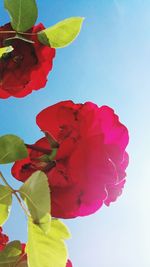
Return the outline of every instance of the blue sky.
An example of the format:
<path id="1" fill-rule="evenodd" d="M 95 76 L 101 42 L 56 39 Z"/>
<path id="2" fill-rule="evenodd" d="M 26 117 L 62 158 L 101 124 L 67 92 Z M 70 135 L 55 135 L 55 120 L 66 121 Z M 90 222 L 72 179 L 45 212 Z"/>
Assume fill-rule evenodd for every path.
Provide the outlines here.
<path id="1" fill-rule="evenodd" d="M 68 243 L 70 256 L 75 267 L 150 267 L 150 228 L 150 188 L 149 183 L 150 173 L 149 169 L 150 159 L 149 155 L 150 143 L 150 128 L 149 124 L 150 110 L 150 24 L 150 2 L 145 0 L 82 0 L 72 1 L 64 0 L 46 1 L 38 0 L 39 12 L 39 20 L 47 26 L 51 25 L 62 19 L 72 16 L 82 16 L 86 17 L 80 37 L 70 46 L 57 51 L 53 71 L 50 75 L 46 88 L 32 94 L 22 99 L 10 98 L 6 100 L 0 100 L 0 135 L 11 133 L 21 136 L 28 143 L 33 142 L 42 135 L 35 123 L 35 117 L 38 112 L 47 106 L 62 100 L 71 99 L 77 102 L 93 101 L 99 105 L 105 104 L 111 106 L 119 115 L 122 122 L 128 127 L 130 134 L 130 143 L 128 150 L 130 157 L 130 164 L 127 171 L 127 182 L 123 193 L 116 203 L 112 204 L 109 208 L 105 207 L 92 216 L 66 221 L 71 230 L 73 238 Z M 9 220 L 4 228 L 12 239 L 26 240 L 26 218 L 15 201 L 14 206 Z M 3 172 L 12 185 L 16 186 L 20 184 L 12 178 L 9 172 L 10 166 L 0 166 Z M 8 21 L 8 17 L 3 8 L 3 1 L 0 1 L 0 18 L 2 25 Z"/>

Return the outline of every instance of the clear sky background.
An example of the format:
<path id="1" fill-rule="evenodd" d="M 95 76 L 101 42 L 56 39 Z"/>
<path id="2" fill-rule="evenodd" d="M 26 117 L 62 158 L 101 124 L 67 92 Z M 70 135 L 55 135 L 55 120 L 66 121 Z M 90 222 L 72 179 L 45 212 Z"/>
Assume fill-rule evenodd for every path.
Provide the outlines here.
<path id="1" fill-rule="evenodd" d="M 70 257 L 75 267 L 150 267 L 150 156 L 150 128 L 149 124 L 150 110 L 150 0 L 144 0 L 57 0 L 53 1 L 45 0 L 38 0 L 39 12 L 39 21 L 43 22 L 45 26 L 49 26 L 65 18 L 72 16 L 84 16 L 86 19 L 79 38 L 69 47 L 57 51 L 53 71 L 50 75 L 46 88 L 35 92 L 22 99 L 9 98 L 8 100 L 0 100 L 0 135 L 11 133 L 21 136 L 28 144 L 33 142 L 42 135 L 35 123 L 35 115 L 44 108 L 61 100 L 71 99 L 76 102 L 92 101 L 100 105 L 106 104 L 112 107 L 120 117 L 121 121 L 128 127 L 130 134 L 130 143 L 128 150 L 130 157 L 130 164 L 127 171 L 127 182 L 122 196 L 108 208 L 104 207 L 95 214 L 88 217 L 65 221 L 72 233 L 72 238 L 68 243 Z M 14 206 L 9 220 L 4 228 L 11 239 L 20 239 L 26 242 L 26 218 L 14 200 Z M 1 169 L 11 184 L 18 187 L 19 183 L 12 178 L 9 171 L 9 166 L 2 166 Z M 0 20 L 2 25 L 8 21 L 8 17 L 3 8 L 3 1 L 0 0 Z"/>

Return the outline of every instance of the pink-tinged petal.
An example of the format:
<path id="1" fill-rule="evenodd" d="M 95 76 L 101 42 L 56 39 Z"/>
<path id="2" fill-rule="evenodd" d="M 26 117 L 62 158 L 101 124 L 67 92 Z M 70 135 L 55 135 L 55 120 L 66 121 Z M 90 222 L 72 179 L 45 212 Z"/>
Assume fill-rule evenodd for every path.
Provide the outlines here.
<path id="1" fill-rule="evenodd" d="M 66 267 L 73 267 L 73 266 L 70 260 L 68 260 L 67 263 Z"/>
<path id="2" fill-rule="evenodd" d="M 107 194 L 107 198 L 105 199 L 105 203 L 108 207 L 110 204 L 110 203 L 116 201 L 117 197 L 121 195 L 122 193 L 122 191 L 124 187 L 124 185 L 126 181 L 124 180 L 121 181 L 121 182 L 114 184 L 107 184 L 106 188 Z"/>
<path id="3" fill-rule="evenodd" d="M 128 131 L 126 127 L 121 123 L 120 122 L 118 116 L 114 113 L 113 109 L 110 108 L 106 106 L 101 106 L 99 114 L 100 114 L 101 126 L 102 131 L 104 135 L 104 141 L 106 145 L 113 145 L 113 144 L 121 150 L 123 150 L 125 149 L 127 145 L 129 140 Z"/>

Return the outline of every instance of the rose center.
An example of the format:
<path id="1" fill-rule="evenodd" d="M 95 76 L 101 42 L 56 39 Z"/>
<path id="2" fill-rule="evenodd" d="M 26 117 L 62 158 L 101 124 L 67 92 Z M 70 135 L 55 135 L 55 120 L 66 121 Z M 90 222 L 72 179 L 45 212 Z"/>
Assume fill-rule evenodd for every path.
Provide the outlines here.
<path id="1" fill-rule="evenodd" d="M 24 59 L 23 55 L 17 55 L 13 57 L 13 61 L 17 64 L 20 64 L 23 60 Z"/>

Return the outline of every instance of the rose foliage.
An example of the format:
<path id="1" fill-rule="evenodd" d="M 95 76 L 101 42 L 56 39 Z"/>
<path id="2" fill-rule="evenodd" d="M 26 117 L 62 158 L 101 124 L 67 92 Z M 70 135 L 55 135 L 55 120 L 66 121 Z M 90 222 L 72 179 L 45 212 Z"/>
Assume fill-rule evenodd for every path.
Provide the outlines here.
<path id="1" fill-rule="evenodd" d="M 112 202 L 116 200 L 121 193 L 124 186 L 126 174 L 125 170 L 128 164 L 128 155 L 125 150 L 128 143 L 128 132 L 126 127 L 120 122 L 118 117 L 111 108 L 104 106 L 100 107 L 90 102 L 83 104 L 75 104 L 71 101 L 64 101 L 49 107 L 40 112 L 37 116 L 37 123 L 40 128 L 47 135 L 28 148 L 28 157 L 15 163 L 12 169 L 12 173 L 15 178 L 23 182 L 27 180 L 29 176 L 37 170 L 41 170 L 46 173 L 51 191 L 51 212 L 52 216 L 60 218 L 71 218 L 79 216 L 83 216 L 91 214 L 97 211 L 104 203 L 108 206 Z M 55 141 L 52 142 L 52 136 Z"/>
<path id="2" fill-rule="evenodd" d="M 2 233 L 2 229 L 0 226 L 0 266 L 6 266 L 8 266 L 4 264 L 4 265 L 2 263 L 2 259 L 4 263 L 5 258 L 7 262 L 8 262 L 9 267 L 19 266 L 17 267 L 27 266 L 25 267 L 29 266 L 26 252 L 26 244 L 22 243 L 22 244 L 18 241 L 13 241 L 9 243 L 8 244 L 9 240 L 8 236 Z M 66 264 L 66 267 L 72 267 L 72 264 L 70 260 L 68 260 Z M 6 252 L 7 251 L 9 251 L 8 257 L 7 260 L 5 257 L 5 255 L 7 255 L 8 252 Z M 3 254 L 4 250 L 5 252 L 5 254 Z M 16 253 L 15 251 L 16 249 Z M 8 248 L 9 246 L 9 249 Z"/>
<path id="3" fill-rule="evenodd" d="M 65 267 L 67 263 L 68 265 L 71 264 L 68 260 L 68 252 L 67 247 L 64 241 L 70 237 L 70 233 L 68 229 L 63 222 L 57 219 L 51 218 L 50 213 L 50 193 L 49 189 L 47 176 L 42 171 L 37 171 L 21 186 L 19 190 L 16 190 L 9 186 L 5 179 L 0 172 L 0 176 L 5 184 L 5 181 L 7 184 L 3 189 L 4 193 L 0 195 L 0 203 L 1 209 L 0 216 L 1 220 L 4 216 L 6 221 L 10 211 L 11 203 L 7 200 L 10 198 L 10 194 L 16 196 L 28 219 L 28 240 L 26 246 L 27 247 L 25 250 L 25 245 L 16 240 L 9 243 L 8 237 L 2 233 L 2 228 L 0 228 L 0 266 L 7 267 L 6 263 L 11 267 L 17 266 L 20 267 L 23 265 L 30 267 L 47 267 L 47 266 L 51 267 L 55 266 L 60 267 Z M 4 223 L 2 219 L 0 225 Z M 2 184 L 1 187 L 2 190 Z"/>

